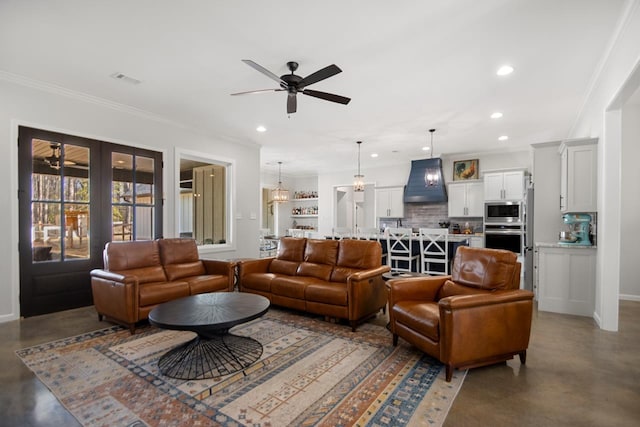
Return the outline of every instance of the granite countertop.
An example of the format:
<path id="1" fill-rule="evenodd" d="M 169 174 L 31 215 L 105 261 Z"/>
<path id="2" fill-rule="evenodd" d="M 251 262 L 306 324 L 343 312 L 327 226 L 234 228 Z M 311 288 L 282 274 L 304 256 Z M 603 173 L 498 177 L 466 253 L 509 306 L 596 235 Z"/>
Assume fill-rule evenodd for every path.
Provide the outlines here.
<path id="1" fill-rule="evenodd" d="M 535 245 L 537 247 L 555 248 L 570 249 L 595 249 L 598 247 L 594 245 L 591 246 L 575 245 L 567 245 L 561 244 L 557 242 L 536 242 Z"/>

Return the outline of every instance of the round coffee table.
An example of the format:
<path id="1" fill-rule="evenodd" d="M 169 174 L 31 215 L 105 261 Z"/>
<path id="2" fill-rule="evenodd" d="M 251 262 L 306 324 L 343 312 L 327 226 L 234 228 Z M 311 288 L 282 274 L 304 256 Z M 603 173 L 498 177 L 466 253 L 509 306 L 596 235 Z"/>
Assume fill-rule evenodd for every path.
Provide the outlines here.
<path id="1" fill-rule="evenodd" d="M 148 318 L 151 324 L 163 329 L 192 331 L 198 333 L 194 339 L 171 350 L 161 357 L 158 363 L 160 371 L 167 376 L 180 379 L 196 379 L 215 378 L 245 369 L 259 359 L 263 351 L 262 345 L 252 338 L 230 334 L 229 329 L 236 325 L 248 322 L 266 314 L 270 305 L 269 300 L 262 296 L 248 293 L 226 292 L 218 292 L 189 296 L 161 304 L 150 312 Z"/>

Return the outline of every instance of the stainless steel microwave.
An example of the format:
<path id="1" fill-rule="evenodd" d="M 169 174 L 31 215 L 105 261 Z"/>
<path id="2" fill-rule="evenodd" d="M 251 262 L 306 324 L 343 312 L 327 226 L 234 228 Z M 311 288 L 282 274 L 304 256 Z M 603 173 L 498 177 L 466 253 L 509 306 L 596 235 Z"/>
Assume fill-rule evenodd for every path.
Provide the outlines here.
<path id="1" fill-rule="evenodd" d="M 518 201 L 506 201 L 502 202 L 485 202 L 485 211 L 484 219 L 485 223 L 522 223 L 524 219 L 524 207 L 522 202 Z"/>

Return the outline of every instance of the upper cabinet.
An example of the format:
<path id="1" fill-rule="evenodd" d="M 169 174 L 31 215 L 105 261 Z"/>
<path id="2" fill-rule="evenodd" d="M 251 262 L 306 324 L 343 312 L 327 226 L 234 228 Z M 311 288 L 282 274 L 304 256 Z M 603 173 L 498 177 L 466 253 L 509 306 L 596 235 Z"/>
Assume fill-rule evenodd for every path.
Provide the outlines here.
<path id="1" fill-rule="evenodd" d="M 561 174 L 560 207 L 561 212 L 597 212 L 597 139 L 564 141 L 559 148 L 561 155 Z"/>
<path id="2" fill-rule="evenodd" d="M 483 193 L 484 187 L 481 181 L 474 182 L 452 183 L 448 185 L 448 213 L 449 217 L 483 217 L 484 198 Z"/>
<path id="3" fill-rule="evenodd" d="M 524 170 L 515 170 L 517 171 L 495 172 L 484 173 L 484 201 L 513 200 L 523 200 L 525 189 Z"/>
<path id="4" fill-rule="evenodd" d="M 375 190 L 376 208 L 376 218 L 404 218 L 404 187 L 402 186 L 396 187 L 378 188 Z"/>

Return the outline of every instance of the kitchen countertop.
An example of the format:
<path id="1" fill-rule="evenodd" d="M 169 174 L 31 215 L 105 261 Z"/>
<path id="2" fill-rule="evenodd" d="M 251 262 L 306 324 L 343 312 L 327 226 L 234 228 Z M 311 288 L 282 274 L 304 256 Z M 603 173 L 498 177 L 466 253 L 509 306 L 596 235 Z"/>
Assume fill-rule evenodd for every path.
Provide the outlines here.
<path id="1" fill-rule="evenodd" d="M 594 245 L 590 246 L 576 245 L 564 245 L 557 242 L 536 242 L 535 245 L 537 247 L 555 248 L 570 249 L 596 249 L 598 248 Z"/>

